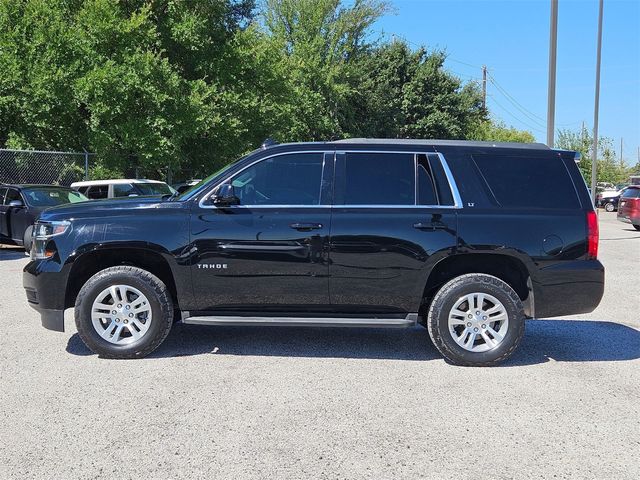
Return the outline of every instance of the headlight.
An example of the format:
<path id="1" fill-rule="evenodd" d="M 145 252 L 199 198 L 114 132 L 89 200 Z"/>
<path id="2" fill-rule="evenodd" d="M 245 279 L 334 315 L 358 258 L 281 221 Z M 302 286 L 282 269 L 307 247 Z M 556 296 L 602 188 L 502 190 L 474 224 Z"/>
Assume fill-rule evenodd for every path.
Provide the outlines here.
<path id="1" fill-rule="evenodd" d="M 45 239 L 62 234 L 67 231 L 71 223 L 67 221 L 52 221 L 50 222 L 37 222 L 34 227 L 34 231 L 33 236 L 34 239 Z"/>
<path id="2" fill-rule="evenodd" d="M 34 225 L 31 250 L 31 259 L 44 259 L 53 257 L 56 252 L 56 248 L 55 243 L 51 239 L 66 232 L 70 229 L 71 225 L 70 221 L 50 221 L 46 222 L 38 222 Z"/>

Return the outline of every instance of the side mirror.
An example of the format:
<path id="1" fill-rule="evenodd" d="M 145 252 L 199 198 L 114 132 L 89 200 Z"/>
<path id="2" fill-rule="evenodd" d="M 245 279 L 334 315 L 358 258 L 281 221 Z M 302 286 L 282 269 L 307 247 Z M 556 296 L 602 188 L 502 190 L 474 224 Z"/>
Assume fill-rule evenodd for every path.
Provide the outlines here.
<path id="1" fill-rule="evenodd" d="M 232 184 L 222 184 L 218 189 L 216 193 L 213 197 L 213 204 L 221 206 L 238 205 L 240 202 L 239 198 L 235 195 L 235 191 Z"/>
<path id="2" fill-rule="evenodd" d="M 20 200 L 13 200 L 9 202 L 9 207 L 14 208 L 20 208 L 24 207 L 24 203 Z"/>

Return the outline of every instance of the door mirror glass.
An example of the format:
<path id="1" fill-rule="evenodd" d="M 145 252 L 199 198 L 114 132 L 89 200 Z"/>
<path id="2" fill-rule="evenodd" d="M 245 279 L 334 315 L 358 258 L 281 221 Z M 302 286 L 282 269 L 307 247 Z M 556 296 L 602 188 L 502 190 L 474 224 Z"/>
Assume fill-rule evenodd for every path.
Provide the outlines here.
<path id="1" fill-rule="evenodd" d="M 237 205 L 240 203 L 238 197 L 236 196 L 234 186 L 231 184 L 222 184 L 218 189 L 216 193 L 213 197 L 213 204 L 223 206 L 233 205 Z"/>
<path id="2" fill-rule="evenodd" d="M 18 208 L 24 207 L 24 205 L 22 201 L 20 200 L 13 200 L 9 202 L 9 207 Z"/>

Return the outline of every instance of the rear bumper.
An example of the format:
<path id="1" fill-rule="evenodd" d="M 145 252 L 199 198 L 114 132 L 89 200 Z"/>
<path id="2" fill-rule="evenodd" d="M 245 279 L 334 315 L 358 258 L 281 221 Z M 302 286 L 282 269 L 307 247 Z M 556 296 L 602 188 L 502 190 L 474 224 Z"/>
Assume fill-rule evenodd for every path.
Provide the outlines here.
<path id="1" fill-rule="evenodd" d="M 639 223 L 640 225 L 640 215 L 634 216 L 633 216 L 629 214 L 622 214 L 618 213 L 617 220 L 625 223 L 638 225 Z"/>
<path id="2" fill-rule="evenodd" d="M 604 291 L 604 280 L 605 274 L 603 265 L 597 260 L 562 262 L 539 271 L 538 277 L 533 283 L 535 303 L 535 314 L 537 318 L 543 318 L 590 313 L 600 304 Z"/>
<path id="3" fill-rule="evenodd" d="M 62 332 L 64 331 L 64 306 L 66 279 L 64 271 L 57 271 L 56 265 L 46 264 L 45 261 L 32 261 L 26 265 L 23 271 L 23 285 L 26 295 L 28 304 L 33 308 L 40 313 L 42 326 L 47 329 Z"/>

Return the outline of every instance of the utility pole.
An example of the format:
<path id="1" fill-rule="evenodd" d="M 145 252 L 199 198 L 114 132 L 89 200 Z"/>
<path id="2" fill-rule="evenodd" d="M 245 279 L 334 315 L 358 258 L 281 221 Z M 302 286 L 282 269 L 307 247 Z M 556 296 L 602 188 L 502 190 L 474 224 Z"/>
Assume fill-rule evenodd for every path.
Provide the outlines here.
<path id="1" fill-rule="evenodd" d="M 595 96 L 594 107 L 594 131 L 593 136 L 592 159 L 591 184 L 591 191 L 592 201 L 595 206 L 596 194 L 596 182 L 597 178 L 596 173 L 597 167 L 598 145 L 598 123 L 599 107 L 600 85 L 601 54 L 602 40 L 603 1 L 604 0 L 599 0 L 598 33 L 597 45 L 596 68 Z"/>
<path id="2" fill-rule="evenodd" d="M 557 36 L 558 4 L 558 0 L 551 0 L 550 36 L 549 53 L 549 66 L 548 89 L 547 129 L 547 144 L 550 148 L 554 147 L 555 113 L 556 68 Z"/>
<path id="3" fill-rule="evenodd" d="M 482 96 L 483 100 L 482 105 L 483 109 L 486 109 L 486 104 L 487 82 L 487 68 L 484 64 L 482 67 Z"/>
<path id="4" fill-rule="evenodd" d="M 620 158 L 620 164 L 623 165 L 623 137 L 621 137 L 620 142 L 620 155 L 619 160 Z"/>

